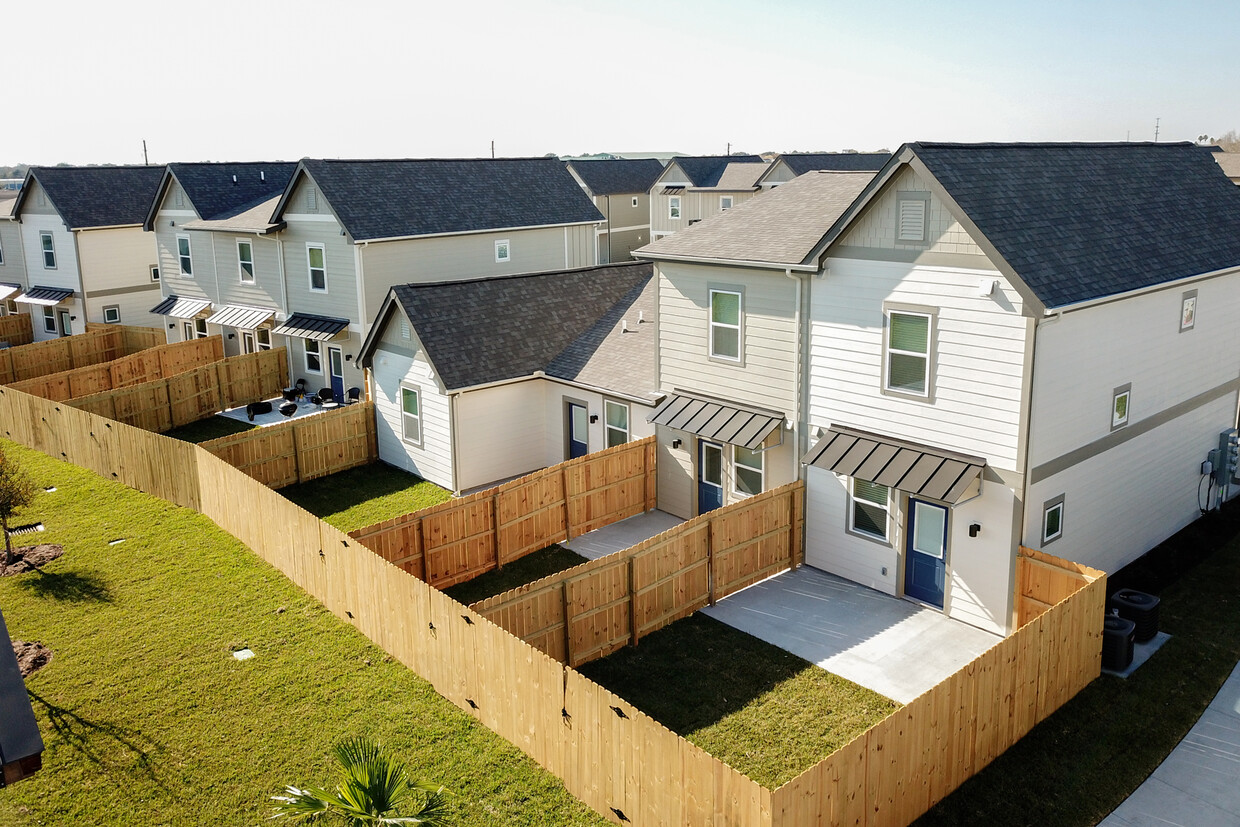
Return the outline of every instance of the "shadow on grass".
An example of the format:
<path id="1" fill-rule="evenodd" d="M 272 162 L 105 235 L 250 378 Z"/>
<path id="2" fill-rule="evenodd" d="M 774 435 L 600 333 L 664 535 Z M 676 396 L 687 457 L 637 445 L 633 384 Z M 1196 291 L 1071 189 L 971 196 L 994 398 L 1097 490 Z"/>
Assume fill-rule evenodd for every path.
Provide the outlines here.
<path id="1" fill-rule="evenodd" d="M 493 596 L 587 562 L 586 558 L 559 545 L 554 545 L 545 549 L 529 554 L 498 569 L 486 573 L 466 582 L 460 583 L 443 590 L 446 595 L 467 606 Z"/>
<path id="2" fill-rule="evenodd" d="M 91 721 L 66 708 L 53 704 L 28 687 L 27 694 L 35 704 L 41 706 L 54 733 L 66 746 L 75 750 L 92 763 L 107 771 L 129 772 L 135 767 L 160 789 L 167 791 L 167 787 L 159 778 L 153 766 L 152 754 L 160 748 L 159 744 L 141 733 L 111 724 Z M 118 747 L 120 753 L 132 756 L 132 766 L 118 756 Z"/>
<path id="3" fill-rule="evenodd" d="M 166 431 L 165 436 L 192 443 L 199 443 L 255 429 L 257 426 L 251 423 L 243 422 L 227 417 L 217 415 Z"/>
<path id="4" fill-rule="evenodd" d="M 51 572 L 40 569 L 34 569 L 18 580 L 18 585 L 38 597 L 47 597 L 68 602 L 94 602 L 109 603 L 113 600 L 110 588 L 106 581 L 94 573 L 69 571 Z"/>

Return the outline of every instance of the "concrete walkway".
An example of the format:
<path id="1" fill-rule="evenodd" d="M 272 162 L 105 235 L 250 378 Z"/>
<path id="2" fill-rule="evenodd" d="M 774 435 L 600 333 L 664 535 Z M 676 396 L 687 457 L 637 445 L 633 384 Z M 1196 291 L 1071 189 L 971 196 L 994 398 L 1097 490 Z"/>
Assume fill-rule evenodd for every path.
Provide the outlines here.
<path id="1" fill-rule="evenodd" d="M 1100 827 L 1146 827 L 1176 825 L 1187 827 L 1232 827 L 1240 823 L 1240 665 L 1237 665 L 1212 702 L 1184 739 L 1144 783 L 1108 817 L 1101 822 Z"/>
<path id="2" fill-rule="evenodd" d="M 900 703 L 909 702 L 961 668 L 1001 640 L 999 636 L 950 619 L 941 612 L 898 599 L 813 568 L 803 566 L 748 587 L 701 612 L 748 633 Z"/>
<path id="3" fill-rule="evenodd" d="M 307 401 L 297 402 L 297 409 L 289 418 L 279 412 L 279 408 L 285 401 L 281 396 L 268 400 L 272 405 L 272 412 L 265 414 L 257 414 L 252 421 L 253 426 L 263 427 L 280 424 L 293 419 L 314 415 L 329 410 L 334 410 L 338 405 L 325 408 L 321 406 L 317 406 Z M 247 416 L 245 405 L 228 409 L 217 415 L 246 423 L 250 422 Z"/>
<path id="4" fill-rule="evenodd" d="M 640 514 L 587 533 L 561 545 L 589 559 L 594 559 L 627 549 L 645 540 L 684 522 L 679 518 L 664 512 L 656 510 Z"/>

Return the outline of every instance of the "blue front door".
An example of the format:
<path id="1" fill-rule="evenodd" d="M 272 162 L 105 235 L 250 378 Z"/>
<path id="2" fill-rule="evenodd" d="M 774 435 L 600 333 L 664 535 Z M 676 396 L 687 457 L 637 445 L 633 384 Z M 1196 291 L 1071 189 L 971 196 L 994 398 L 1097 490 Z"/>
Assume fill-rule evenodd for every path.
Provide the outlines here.
<path id="1" fill-rule="evenodd" d="M 721 445 L 703 440 L 699 440 L 698 487 L 698 513 L 702 514 L 721 507 L 723 503 L 723 450 Z"/>
<path id="2" fill-rule="evenodd" d="M 569 401 L 567 415 L 568 423 L 568 449 L 569 459 L 580 457 L 588 454 L 588 418 L 586 406 Z"/>
<path id="3" fill-rule="evenodd" d="M 330 380 L 331 387 L 334 393 L 337 402 L 341 402 L 344 397 L 343 364 L 342 352 L 341 348 L 328 346 L 328 356 Z"/>
<path id="4" fill-rule="evenodd" d="M 945 580 L 945 554 L 947 542 L 948 510 L 944 507 L 910 498 L 906 547 L 905 582 L 905 595 L 942 609 L 944 602 Z"/>

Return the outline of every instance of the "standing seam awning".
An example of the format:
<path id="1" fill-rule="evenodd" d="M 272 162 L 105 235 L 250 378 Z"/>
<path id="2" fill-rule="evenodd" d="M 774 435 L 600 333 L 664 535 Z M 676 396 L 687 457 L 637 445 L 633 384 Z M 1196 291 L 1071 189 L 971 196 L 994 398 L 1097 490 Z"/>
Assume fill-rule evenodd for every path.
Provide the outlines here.
<path id="1" fill-rule="evenodd" d="M 782 425 L 785 417 L 780 413 L 745 407 L 703 396 L 674 393 L 648 418 L 650 422 L 691 433 L 704 438 L 755 450 L 761 446 L 769 434 Z"/>
<path id="2" fill-rule="evenodd" d="M 318 316 L 300 313 L 294 313 L 289 319 L 272 331 L 273 334 L 291 336 L 306 339 L 324 341 L 332 338 L 348 327 L 349 321 L 345 319 Z"/>
<path id="3" fill-rule="evenodd" d="M 895 439 L 845 427 L 832 427 L 802 459 L 802 463 L 902 491 L 911 495 L 953 503 L 966 493 L 987 465 L 985 459 Z"/>
<path id="4" fill-rule="evenodd" d="M 209 308 L 211 303 L 207 300 L 189 299 L 173 295 L 167 297 L 149 312 L 155 315 L 163 315 L 183 319 L 192 319 L 196 317 L 204 310 Z"/>
<path id="5" fill-rule="evenodd" d="M 254 330 L 273 316 L 276 311 L 265 309 L 241 306 L 225 305 L 206 320 L 208 324 L 226 326 L 244 330 Z"/>
<path id="6" fill-rule="evenodd" d="M 71 289 L 63 288 L 41 287 L 36 286 L 16 297 L 15 302 L 43 306 L 51 306 L 59 304 L 67 299 L 72 297 L 75 292 Z"/>

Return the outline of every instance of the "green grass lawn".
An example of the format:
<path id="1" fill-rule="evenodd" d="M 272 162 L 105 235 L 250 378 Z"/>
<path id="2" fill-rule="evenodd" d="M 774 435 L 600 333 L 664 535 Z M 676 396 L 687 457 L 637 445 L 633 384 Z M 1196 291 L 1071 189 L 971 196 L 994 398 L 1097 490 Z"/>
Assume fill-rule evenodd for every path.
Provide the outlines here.
<path id="1" fill-rule="evenodd" d="M 450 492 L 421 478 L 383 463 L 371 464 L 281 489 L 281 494 L 340 530 L 347 532 L 449 500 Z"/>
<path id="2" fill-rule="evenodd" d="M 897 703 L 731 627 L 697 613 L 644 638 L 638 644 L 581 667 L 579 671 L 750 778 L 772 789 L 799 775 L 899 707 Z"/>
<path id="3" fill-rule="evenodd" d="M 545 549 L 529 554 L 498 569 L 488 572 L 469 581 L 457 584 L 444 590 L 446 594 L 462 604 L 469 605 L 520 586 L 587 562 L 587 558 L 560 546 L 554 545 Z"/>
<path id="4" fill-rule="evenodd" d="M 1108 590 L 1131 587 L 1160 595 L 1160 627 L 1173 637 L 1127 680 L 1104 675 L 916 823 L 920 825 L 994 824 L 1011 825 L 1094 825 L 1118 806 L 1158 765 L 1192 727 L 1240 659 L 1240 505 L 1235 502 L 1222 513 L 1209 514 L 1109 580 Z"/>
<path id="5" fill-rule="evenodd" d="M 175 428 L 164 435 L 180 440 L 193 443 L 199 443 L 255 429 L 257 425 L 232 419 L 227 417 L 217 415 Z"/>
<path id="6" fill-rule="evenodd" d="M 281 786 L 335 783 L 329 750 L 337 740 L 356 733 L 375 736 L 409 764 L 413 773 L 451 789 L 462 825 L 605 824 L 604 820 L 572 797 L 558 780 L 433 691 L 431 687 L 203 517 L 27 449 L 0 443 L 43 487 L 55 485 L 57 492 L 40 494 L 19 519 L 46 523 L 38 542 L 62 543 L 66 553 L 39 572 L 0 578 L 0 601 L 12 637 L 43 642 L 54 651 L 52 662 L 26 682 L 46 745 L 43 770 L 0 792 L 0 824 L 251 825 L 265 822 Z M 241 663 L 231 656 L 241 645 L 253 648 L 257 657 Z"/>

